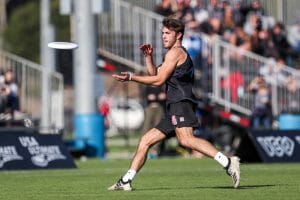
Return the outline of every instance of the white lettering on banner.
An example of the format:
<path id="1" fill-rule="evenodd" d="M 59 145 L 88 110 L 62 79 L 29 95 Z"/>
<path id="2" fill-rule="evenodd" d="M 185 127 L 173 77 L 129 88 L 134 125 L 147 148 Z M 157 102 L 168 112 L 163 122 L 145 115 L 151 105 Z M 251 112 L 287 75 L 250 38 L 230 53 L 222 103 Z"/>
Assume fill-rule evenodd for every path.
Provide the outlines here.
<path id="1" fill-rule="evenodd" d="M 5 163 L 16 160 L 23 160 L 23 158 L 18 154 L 16 149 L 15 146 L 0 146 L 0 168 L 2 168 L 3 167 Z"/>
<path id="2" fill-rule="evenodd" d="M 27 137 L 19 137 L 19 140 L 22 146 L 26 147 L 31 155 L 32 155 L 31 160 L 34 165 L 41 167 L 46 167 L 52 161 L 62 159 L 66 159 L 66 158 L 61 152 L 59 148 L 60 147 L 56 145 L 44 146 L 40 146 L 36 139 L 33 137 L 29 137 L 25 136 Z"/>
<path id="3" fill-rule="evenodd" d="M 298 143 L 300 146 L 300 136 L 296 136 L 295 139 Z"/>
<path id="4" fill-rule="evenodd" d="M 39 145 L 35 138 L 34 137 L 30 137 L 26 136 L 27 137 L 19 137 L 19 141 L 20 141 L 22 146 L 25 147 L 34 146 Z"/>
<path id="5" fill-rule="evenodd" d="M 279 136 L 277 137 L 271 136 L 267 136 L 265 137 L 257 137 L 257 140 L 267 154 L 268 156 L 272 157 L 276 156 L 277 157 L 283 157 L 284 155 L 291 156 L 292 156 L 294 151 L 295 143 L 293 140 L 288 137 L 284 136 L 283 137 Z"/>

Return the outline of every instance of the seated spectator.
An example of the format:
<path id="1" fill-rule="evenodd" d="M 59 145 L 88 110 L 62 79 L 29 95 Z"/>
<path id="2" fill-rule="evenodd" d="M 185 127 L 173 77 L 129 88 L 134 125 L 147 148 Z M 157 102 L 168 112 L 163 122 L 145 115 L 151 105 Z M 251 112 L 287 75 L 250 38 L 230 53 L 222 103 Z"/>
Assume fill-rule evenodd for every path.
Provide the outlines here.
<path id="1" fill-rule="evenodd" d="M 172 4 L 172 0 L 161 0 L 161 2 L 155 6 L 154 11 L 155 12 L 161 15 L 166 17 L 171 15 L 174 14 L 174 6 Z"/>
<path id="2" fill-rule="evenodd" d="M 1 70 L 0 73 L 0 90 L 1 88 L 0 95 L 0 113 L 4 113 L 5 112 L 6 104 L 6 100 L 4 80 L 4 71 Z"/>
<path id="3" fill-rule="evenodd" d="M 202 0 L 196 0 L 196 5 L 193 7 L 194 11 L 194 16 L 196 21 L 199 25 L 206 21 L 207 20 L 208 20 L 209 15 L 208 11 L 204 8 L 202 4 Z"/>
<path id="4" fill-rule="evenodd" d="M 289 29 L 288 34 L 288 40 L 292 46 L 293 50 L 298 54 L 300 54 L 300 16 L 298 20 L 297 18 L 296 24 L 291 26 Z"/>
<path id="5" fill-rule="evenodd" d="M 244 25 L 244 30 L 246 34 L 251 35 L 255 33 L 256 31 L 260 31 L 262 28 L 262 23 L 260 18 L 254 13 L 250 12 L 247 16 L 247 19 Z"/>
<path id="6" fill-rule="evenodd" d="M 219 4 L 218 0 L 210 0 L 210 3 L 208 7 L 207 8 L 207 9 L 209 13 L 209 17 L 212 18 L 219 18 L 217 19 L 221 20 L 223 16 L 223 12 L 222 9 Z"/>
<path id="7" fill-rule="evenodd" d="M 269 129 L 271 128 L 272 120 L 272 114 L 270 93 L 266 83 L 263 76 L 259 75 L 252 80 L 248 87 L 248 91 L 254 92 L 254 105 L 251 117 L 251 127 L 254 129 L 261 129 L 259 128 Z"/>
<path id="8" fill-rule="evenodd" d="M 7 70 L 4 75 L 4 84 L 1 89 L 1 94 L 5 97 L 6 105 L 6 109 L 10 109 L 9 110 L 14 117 L 14 118 L 18 118 L 20 113 L 19 110 L 19 101 L 18 90 L 18 86 L 14 80 L 14 76 L 12 70 Z"/>
<path id="9" fill-rule="evenodd" d="M 291 46 L 288 41 L 284 29 L 284 25 L 280 23 L 276 23 L 274 27 L 272 28 L 271 33 L 271 38 L 276 48 L 278 49 L 280 57 L 282 57 L 287 64 L 287 65 L 292 66 L 292 60 L 291 54 L 292 56 L 292 50 Z"/>
<path id="10" fill-rule="evenodd" d="M 234 21 L 233 15 L 233 11 L 230 7 L 226 7 L 224 11 L 223 26 L 222 25 L 223 31 L 222 30 L 223 34 L 224 37 L 223 37 L 226 41 L 230 41 L 229 40 L 234 31 L 234 29 L 236 25 Z"/>

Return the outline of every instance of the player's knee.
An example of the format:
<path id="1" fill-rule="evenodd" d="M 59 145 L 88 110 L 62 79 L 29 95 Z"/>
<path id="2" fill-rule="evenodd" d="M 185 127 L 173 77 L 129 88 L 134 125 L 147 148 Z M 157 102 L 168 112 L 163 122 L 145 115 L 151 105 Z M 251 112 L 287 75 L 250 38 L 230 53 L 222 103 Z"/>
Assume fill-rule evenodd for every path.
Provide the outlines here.
<path id="1" fill-rule="evenodd" d="M 184 137 L 185 138 L 180 138 L 179 140 L 179 144 L 184 147 L 190 147 L 191 143 L 190 138 Z"/>
<path id="2" fill-rule="evenodd" d="M 146 138 L 148 137 L 142 137 L 140 141 L 139 146 L 141 148 L 146 149 L 150 148 L 151 144 L 152 145 L 150 140 L 148 139 Z"/>

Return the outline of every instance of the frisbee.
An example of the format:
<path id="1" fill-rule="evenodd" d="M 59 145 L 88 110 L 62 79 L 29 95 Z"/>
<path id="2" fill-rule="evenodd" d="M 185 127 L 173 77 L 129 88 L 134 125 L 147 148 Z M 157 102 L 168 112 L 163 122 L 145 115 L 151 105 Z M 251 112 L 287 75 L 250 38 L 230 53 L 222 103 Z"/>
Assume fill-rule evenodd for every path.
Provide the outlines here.
<path id="1" fill-rule="evenodd" d="M 50 42 L 52 43 L 48 43 L 48 47 L 56 49 L 74 49 L 78 47 L 79 46 L 75 43 L 69 42 Z"/>

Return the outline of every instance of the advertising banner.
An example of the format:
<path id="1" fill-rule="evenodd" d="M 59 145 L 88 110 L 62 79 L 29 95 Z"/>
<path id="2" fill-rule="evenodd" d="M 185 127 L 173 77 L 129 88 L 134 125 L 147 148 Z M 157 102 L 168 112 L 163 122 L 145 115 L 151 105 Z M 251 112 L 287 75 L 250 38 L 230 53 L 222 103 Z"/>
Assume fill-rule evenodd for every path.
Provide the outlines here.
<path id="1" fill-rule="evenodd" d="M 257 151 L 263 162 L 300 162 L 300 131 L 286 130 L 251 130 L 250 137 L 255 146 Z"/>
<path id="2" fill-rule="evenodd" d="M 24 132 L 20 131 L 12 131 L 6 132 L 0 131 L 0 170 L 15 170 L 38 169 L 54 169 L 73 168 L 77 168 L 71 156 L 64 145 L 59 135 L 51 134 L 44 135 L 33 133 Z"/>

